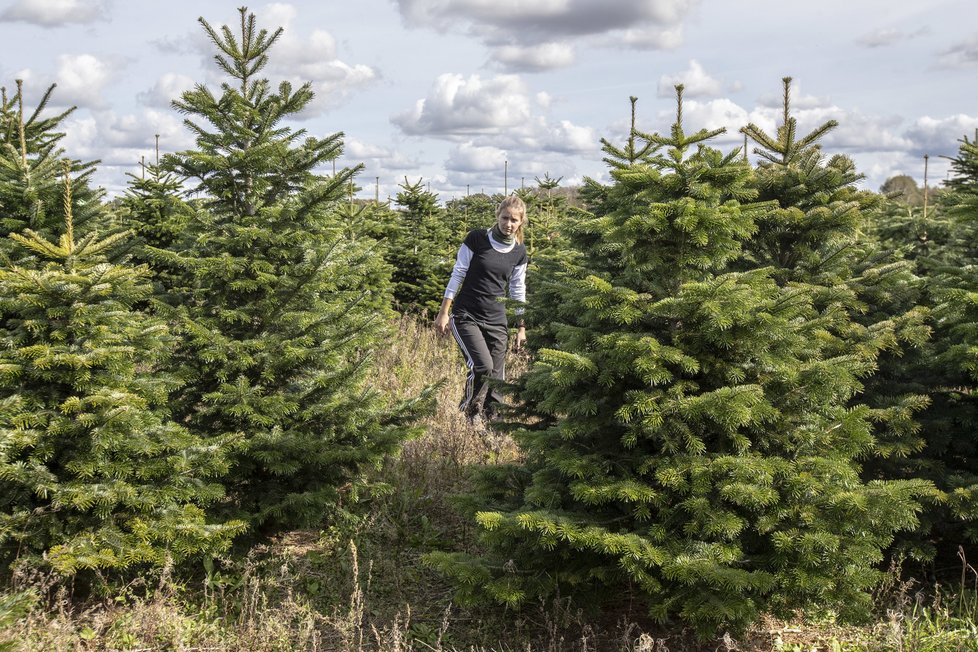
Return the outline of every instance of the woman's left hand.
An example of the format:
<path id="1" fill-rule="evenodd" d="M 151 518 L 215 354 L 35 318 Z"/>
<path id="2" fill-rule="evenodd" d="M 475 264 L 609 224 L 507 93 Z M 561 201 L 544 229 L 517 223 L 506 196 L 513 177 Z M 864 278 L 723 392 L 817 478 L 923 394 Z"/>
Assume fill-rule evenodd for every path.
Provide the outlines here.
<path id="1" fill-rule="evenodd" d="M 518 328 L 516 335 L 514 339 L 514 350 L 519 351 L 523 349 L 526 343 L 526 332 L 525 327 L 522 326 Z"/>

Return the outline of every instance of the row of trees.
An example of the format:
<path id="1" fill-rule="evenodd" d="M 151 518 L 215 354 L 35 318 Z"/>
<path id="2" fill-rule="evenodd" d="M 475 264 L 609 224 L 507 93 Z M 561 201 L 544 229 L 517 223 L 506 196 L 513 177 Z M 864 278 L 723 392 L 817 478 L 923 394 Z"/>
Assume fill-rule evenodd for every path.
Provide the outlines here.
<path id="1" fill-rule="evenodd" d="M 198 141 L 196 149 L 171 155 L 133 181 L 121 205 L 110 206 L 88 183 L 92 165 L 63 160 L 58 126 L 67 114 L 41 118 L 50 90 L 33 114 L 24 111 L 21 89 L 3 100 L 0 128 L 0 210 L 4 216 L 0 294 L 0 556 L 5 566 L 14 559 L 43 557 L 57 569 L 115 568 L 221 552 L 243 530 L 259 533 L 317 523 L 383 486 L 365 481 L 364 471 L 395 452 L 430 399 L 425 395 L 397 405 L 365 384 L 372 353 L 388 332 L 392 307 L 390 272 L 373 239 L 357 236 L 356 217 L 341 210 L 341 198 L 358 169 L 344 169 L 326 178 L 312 171 L 341 154 L 341 133 L 318 139 L 282 123 L 313 99 L 309 86 L 272 85 L 259 75 L 279 34 L 256 28 L 254 16 L 241 12 L 240 32 L 202 25 L 218 52 L 216 60 L 229 78 L 216 93 L 200 85 L 174 103 Z"/>
<path id="2" fill-rule="evenodd" d="M 978 540 L 978 465 L 972 396 L 978 379 L 974 229 L 978 208 L 978 148 L 965 138 L 941 205 L 929 215 L 856 186 L 862 178 L 846 156 L 825 157 L 818 142 L 836 123 L 799 135 L 785 79 L 783 118 L 776 134 L 745 126 L 760 162 L 710 146 L 719 131 L 686 131 L 681 86 L 671 133 L 650 135 L 634 128 L 625 144 L 603 143 L 611 181 L 588 180 L 578 193 L 583 208 L 568 207 L 549 175 L 522 194 L 530 206 L 531 299 L 527 314 L 537 359 L 527 374 L 512 382 L 514 434 L 525 456 L 516 464 L 483 468 L 465 506 L 483 530 L 483 553 L 432 552 L 429 563 L 457 581 L 461 597 L 515 605 L 559 591 L 644 598 L 655 617 L 687 621 L 704 633 L 749 622 L 760 613 L 820 605 L 854 615 L 863 612 L 887 551 L 927 561 Z M 317 524 L 385 488 L 366 472 L 398 449 L 431 401 L 431 393 L 396 403 L 366 385 L 372 352 L 384 343 L 394 311 L 435 311 L 462 234 L 492 221 L 497 197 L 477 195 L 446 203 L 406 177 L 393 207 L 344 199 L 360 168 L 316 174 L 342 152 L 342 134 L 319 138 L 285 124 L 313 98 L 309 86 L 273 85 L 260 74 L 281 31 L 267 32 L 242 8 L 238 31 L 201 22 L 227 80 L 217 92 L 200 85 L 173 103 L 196 138 L 195 149 L 165 156 L 132 182 L 124 199 L 108 202 L 89 183 L 94 164 L 64 159 L 59 128 L 67 113 L 44 118 L 50 89 L 33 113 L 25 112 L 20 86 L 0 107 L 0 561 L 41 560 L 64 572 L 157 564 L 225 551 L 237 537 Z"/>
<path id="3" fill-rule="evenodd" d="M 886 552 L 920 561 L 946 560 L 978 542 L 978 464 L 974 415 L 978 365 L 974 230 L 978 214 L 978 149 L 965 137 L 941 211 L 929 217 L 887 196 L 856 189 L 861 177 L 846 156 L 825 157 L 817 141 L 837 126 L 833 121 L 802 136 L 790 109 L 790 78 L 784 80 L 784 116 L 775 135 L 748 124 L 743 130 L 760 162 L 752 168 L 742 151 L 724 153 L 708 144 L 720 131 L 687 132 L 682 117 L 682 86 L 677 87 L 677 117 L 669 135 L 643 133 L 634 128 L 623 146 L 603 142 L 612 182 L 587 181 L 580 194 L 588 210 L 569 217 L 561 227 L 560 270 L 538 275 L 527 319 L 543 339 L 533 368 L 510 386 L 516 402 L 515 435 L 526 458 L 517 463 L 483 469 L 465 504 L 482 529 L 483 555 L 446 551 L 428 554 L 428 563 L 455 581 L 463 598 L 515 605 L 564 591 L 614 599 L 641 594 L 658 620 L 682 619 L 706 635 L 752 622 L 759 614 L 816 606 L 850 618 L 867 614 Z"/>

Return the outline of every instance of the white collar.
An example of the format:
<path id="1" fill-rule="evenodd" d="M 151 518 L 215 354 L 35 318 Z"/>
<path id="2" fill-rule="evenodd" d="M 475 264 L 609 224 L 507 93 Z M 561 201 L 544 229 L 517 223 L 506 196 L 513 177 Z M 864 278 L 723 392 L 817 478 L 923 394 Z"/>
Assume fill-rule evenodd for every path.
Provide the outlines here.
<path id="1" fill-rule="evenodd" d="M 501 243 L 494 238 L 492 234 L 492 226 L 487 231 L 488 238 L 493 249 L 501 253 L 509 253 L 515 246 L 517 244 L 514 237 L 513 243 Z"/>

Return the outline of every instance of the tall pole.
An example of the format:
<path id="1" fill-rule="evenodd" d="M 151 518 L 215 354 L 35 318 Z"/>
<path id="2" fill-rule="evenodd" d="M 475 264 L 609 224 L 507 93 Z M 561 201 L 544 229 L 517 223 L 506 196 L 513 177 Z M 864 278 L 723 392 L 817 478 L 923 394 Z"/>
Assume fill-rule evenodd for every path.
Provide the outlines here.
<path id="1" fill-rule="evenodd" d="M 925 168 L 924 169 L 924 193 L 923 216 L 925 220 L 927 216 L 928 200 L 928 165 L 929 155 L 925 154 L 924 157 Z"/>
<path id="2" fill-rule="evenodd" d="M 379 204 L 379 176 L 375 176 L 375 204 Z"/>
<path id="3" fill-rule="evenodd" d="M 504 196 L 508 194 L 508 160 L 504 160 Z"/>

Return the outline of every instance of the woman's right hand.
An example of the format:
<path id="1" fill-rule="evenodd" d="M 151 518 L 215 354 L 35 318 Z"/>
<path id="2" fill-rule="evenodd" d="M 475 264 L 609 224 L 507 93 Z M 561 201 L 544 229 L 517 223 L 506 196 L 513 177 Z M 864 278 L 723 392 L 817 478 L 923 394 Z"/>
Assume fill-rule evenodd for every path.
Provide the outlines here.
<path id="1" fill-rule="evenodd" d="M 441 335 L 446 335 L 448 332 L 450 318 L 448 312 L 444 310 L 440 310 L 434 320 L 434 325 L 437 332 Z"/>

